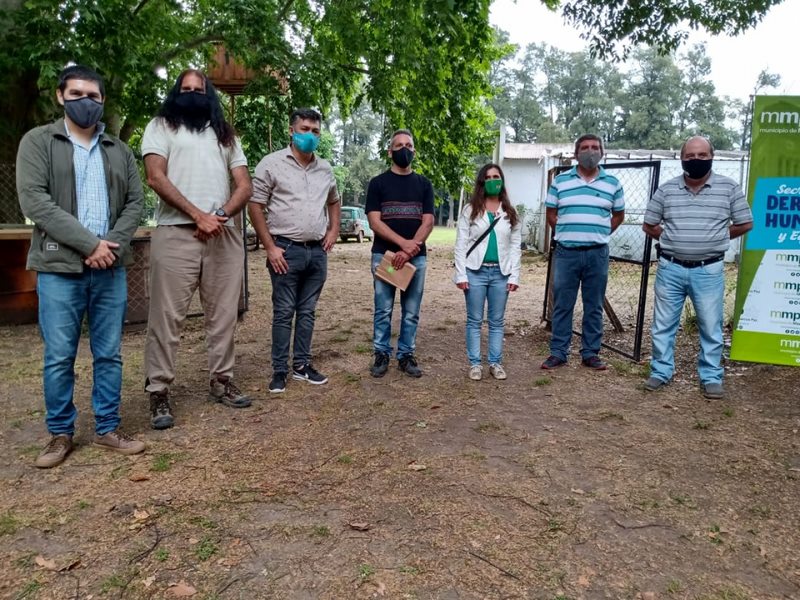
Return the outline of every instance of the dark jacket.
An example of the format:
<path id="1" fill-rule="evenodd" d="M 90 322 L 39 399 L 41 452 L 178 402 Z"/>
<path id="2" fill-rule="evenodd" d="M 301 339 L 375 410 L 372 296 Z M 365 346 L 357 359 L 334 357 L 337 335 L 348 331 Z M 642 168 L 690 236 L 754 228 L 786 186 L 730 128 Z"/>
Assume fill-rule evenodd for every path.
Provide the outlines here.
<path id="1" fill-rule="evenodd" d="M 23 214 L 35 224 L 27 264 L 29 270 L 60 273 L 81 273 L 84 268 L 83 260 L 94 250 L 100 241 L 98 237 L 81 225 L 77 217 L 77 202 L 73 161 L 73 144 L 67 136 L 63 118 L 54 123 L 38 127 L 25 134 L 18 149 L 16 167 L 17 190 Z M 130 241 L 138 225 L 143 206 L 143 191 L 135 159 L 129 148 L 116 137 L 102 133 L 99 142 L 103 158 L 109 198 L 109 229 L 105 239 L 121 246 L 113 252 L 118 256 L 114 266 L 129 264 L 132 259 Z"/>

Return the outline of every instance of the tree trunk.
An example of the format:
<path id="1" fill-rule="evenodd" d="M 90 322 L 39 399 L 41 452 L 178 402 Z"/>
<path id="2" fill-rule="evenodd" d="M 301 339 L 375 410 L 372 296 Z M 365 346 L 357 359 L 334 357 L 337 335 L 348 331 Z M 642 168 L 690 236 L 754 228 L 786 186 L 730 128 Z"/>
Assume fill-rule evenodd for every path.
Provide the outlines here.
<path id="1" fill-rule="evenodd" d="M 447 228 L 451 228 L 455 226 L 453 215 L 454 209 L 454 202 L 452 196 L 448 202 L 448 213 Z"/>

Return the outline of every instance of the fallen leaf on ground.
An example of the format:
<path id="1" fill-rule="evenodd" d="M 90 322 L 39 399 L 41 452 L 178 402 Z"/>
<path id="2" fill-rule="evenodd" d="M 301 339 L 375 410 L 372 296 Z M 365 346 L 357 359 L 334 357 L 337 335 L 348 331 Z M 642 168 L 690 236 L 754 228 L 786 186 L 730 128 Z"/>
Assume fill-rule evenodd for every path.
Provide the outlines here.
<path id="1" fill-rule="evenodd" d="M 414 462 L 410 462 L 408 466 L 408 469 L 415 471 L 422 471 L 427 470 L 427 466 L 426 465 Z"/>
<path id="2" fill-rule="evenodd" d="M 386 592 L 386 587 L 384 583 L 382 582 L 378 582 L 377 584 L 377 588 L 376 593 L 381 596 L 384 596 Z"/>
<path id="3" fill-rule="evenodd" d="M 348 525 L 351 528 L 358 531 L 366 531 L 370 529 L 371 525 L 366 522 L 349 522 Z"/>
<path id="4" fill-rule="evenodd" d="M 196 594 L 196 589 L 183 581 L 174 584 L 170 584 L 168 592 L 174 596 L 179 597 L 188 597 Z"/>
<path id="5" fill-rule="evenodd" d="M 584 495 L 585 493 L 585 491 L 579 488 L 573 488 L 572 487 L 571 492 L 580 495 Z"/>
<path id="6" fill-rule="evenodd" d="M 145 588 L 149 588 L 155 581 L 155 576 L 151 576 L 146 578 L 142 582 Z"/>
<path id="7" fill-rule="evenodd" d="M 133 473 L 129 476 L 129 480 L 133 482 L 137 482 L 146 481 L 150 479 L 151 478 L 147 475 L 143 473 Z"/>
<path id="8" fill-rule="evenodd" d="M 188 541 L 189 544 L 192 545 L 198 544 L 200 540 L 197 538 L 189 538 Z"/>
<path id="9" fill-rule="evenodd" d="M 136 520 L 144 520 L 148 519 L 150 515 L 147 511 L 143 510 L 134 510 L 134 511 L 133 515 Z"/>
<path id="10" fill-rule="evenodd" d="M 580 575 L 578 579 L 578 585 L 586 588 L 590 586 L 590 583 L 589 578 L 584 575 Z"/>
<path id="11" fill-rule="evenodd" d="M 49 570 L 56 571 L 57 569 L 55 560 L 51 559 L 45 559 L 43 556 L 39 555 L 35 557 L 35 563 L 40 566 L 44 568 Z"/>
<path id="12" fill-rule="evenodd" d="M 656 596 L 655 592 L 643 592 L 641 598 L 642 596 L 642 600 L 656 600 Z"/>

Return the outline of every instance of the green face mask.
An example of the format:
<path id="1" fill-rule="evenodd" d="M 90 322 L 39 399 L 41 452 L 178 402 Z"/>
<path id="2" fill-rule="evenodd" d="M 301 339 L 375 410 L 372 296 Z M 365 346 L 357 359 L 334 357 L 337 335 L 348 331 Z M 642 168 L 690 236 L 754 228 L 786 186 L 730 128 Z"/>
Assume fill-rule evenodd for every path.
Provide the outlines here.
<path id="1" fill-rule="evenodd" d="M 503 188 L 503 183 L 502 179 L 489 179 L 485 181 L 484 186 L 486 195 L 491 196 L 497 196 Z"/>

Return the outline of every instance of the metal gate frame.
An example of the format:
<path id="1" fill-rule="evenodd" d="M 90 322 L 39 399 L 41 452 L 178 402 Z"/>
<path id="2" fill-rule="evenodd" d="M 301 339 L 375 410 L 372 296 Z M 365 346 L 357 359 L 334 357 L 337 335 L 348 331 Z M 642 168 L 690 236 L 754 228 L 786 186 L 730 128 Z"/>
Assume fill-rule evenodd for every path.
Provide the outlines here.
<path id="1" fill-rule="evenodd" d="M 651 258 L 651 238 L 645 234 L 646 242 L 644 246 L 641 261 L 609 256 L 609 262 L 613 261 L 641 265 L 641 274 L 634 336 L 633 351 L 629 352 L 624 349 L 602 342 L 601 346 L 636 362 L 641 361 L 641 349 L 644 330 L 644 325 Z M 607 171 L 647 167 L 651 168 L 649 200 L 658 188 L 660 179 L 660 161 L 631 161 L 627 162 L 601 164 L 602 168 Z M 545 292 L 543 306 L 542 321 L 552 328 L 552 320 L 550 316 L 549 298 L 551 290 L 553 271 L 553 259 L 555 246 L 553 238 L 554 233 L 545 222 L 545 233 L 548 243 L 548 261 Z M 548 172 L 548 189 L 556 175 L 572 169 L 572 165 L 564 165 L 551 168 Z M 573 335 L 581 336 L 583 332 L 573 328 Z"/>

